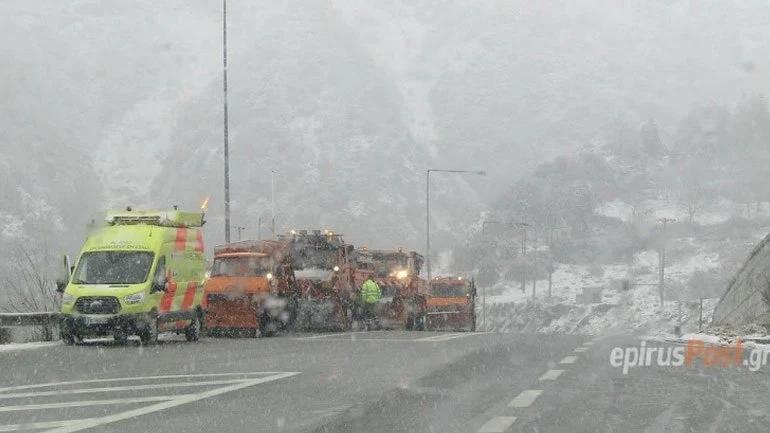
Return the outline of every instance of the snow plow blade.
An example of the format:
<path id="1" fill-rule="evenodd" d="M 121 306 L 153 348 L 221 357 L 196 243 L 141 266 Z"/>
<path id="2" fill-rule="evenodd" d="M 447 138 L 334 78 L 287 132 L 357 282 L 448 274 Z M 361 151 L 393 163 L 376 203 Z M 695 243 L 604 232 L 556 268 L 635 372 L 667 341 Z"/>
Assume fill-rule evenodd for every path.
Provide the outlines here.
<path id="1" fill-rule="evenodd" d="M 434 311 L 426 313 L 425 322 L 425 331 L 473 332 L 476 328 L 475 323 L 475 317 L 473 317 L 466 312 L 458 311 Z"/>

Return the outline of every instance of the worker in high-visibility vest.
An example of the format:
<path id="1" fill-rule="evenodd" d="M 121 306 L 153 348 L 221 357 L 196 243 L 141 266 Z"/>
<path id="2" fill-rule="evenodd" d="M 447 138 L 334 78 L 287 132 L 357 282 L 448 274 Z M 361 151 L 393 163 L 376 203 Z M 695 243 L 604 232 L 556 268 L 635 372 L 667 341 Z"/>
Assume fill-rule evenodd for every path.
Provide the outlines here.
<path id="1" fill-rule="evenodd" d="M 374 310 L 381 297 L 381 290 L 378 284 L 373 279 L 373 274 L 370 274 L 367 279 L 363 284 L 361 288 L 361 305 L 364 310 L 364 318 L 374 318 Z"/>

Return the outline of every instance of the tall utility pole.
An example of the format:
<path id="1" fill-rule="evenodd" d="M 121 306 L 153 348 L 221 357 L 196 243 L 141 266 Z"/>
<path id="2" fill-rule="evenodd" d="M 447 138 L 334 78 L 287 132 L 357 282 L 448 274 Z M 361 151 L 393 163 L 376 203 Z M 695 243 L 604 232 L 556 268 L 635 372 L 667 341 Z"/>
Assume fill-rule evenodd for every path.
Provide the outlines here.
<path id="1" fill-rule="evenodd" d="M 230 243 L 230 200 L 229 169 L 228 114 L 227 89 L 227 6 L 227 0 L 223 0 L 223 52 L 224 102 L 224 180 L 225 224 L 225 242 Z"/>
<path id="2" fill-rule="evenodd" d="M 258 218 L 258 240 L 262 240 L 261 232 L 262 222 L 262 217 L 261 214 Z"/>
<path id="3" fill-rule="evenodd" d="M 275 170 L 271 170 L 271 216 L 272 214 L 271 223 L 271 231 L 274 239 L 276 234 L 275 229 L 275 188 L 274 175 L 276 172 Z"/>
<path id="4" fill-rule="evenodd" d="M 667 223 L 676 221 L 676 219 L 665 218 L 661 218 L 656 220 L 664 225 L 663 226 L 659 256 L 659 291 L 661 310 L 664 305 L 664 289 L 665 267 L 665 238 Z"/>
<path id="5" fill-rule="evenodd" d="M 522 243 L 521 247 L 522 251 L 522 257 L 521 261 L 522 265 L 521 280 L 521 290 L 523 294 L 527 288 L 525 287 L 526 283 L 527 270 L 526 261 L 526 256 L 527 228 L 529 225 L 526 221 L 526 217 L 525 220 L 517 224 L 522 228 L 522 237 L 521 235 Z"/>
<path id="6" fill-rule="evenodd" d="M 240 227 L 236 227 L 236 228 L 238 232 L 238 240 L 241 241 L 241 234 L 244 229 L 245 231 L 245 227 L 239 226 Z"/>
<path id="7" fill-rule="evenodd" d="M 538 275 L 537 274 L 537 266 L 538 262 L 537 260 L 538 256 L 537 245 L 537 233 L 533 233 L 533 267 L 532 298 L 533 304 L 536 300 L 536 284 Z"/>

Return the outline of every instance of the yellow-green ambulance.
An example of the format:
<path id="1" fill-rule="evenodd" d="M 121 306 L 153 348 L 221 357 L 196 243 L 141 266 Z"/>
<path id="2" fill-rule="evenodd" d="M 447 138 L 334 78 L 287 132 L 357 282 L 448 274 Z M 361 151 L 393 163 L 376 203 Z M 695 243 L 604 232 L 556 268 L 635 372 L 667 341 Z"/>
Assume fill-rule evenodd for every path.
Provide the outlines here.
<path id="1" fill-rule="evenodd" d="M 206 267 L 202 230 L 204 213 L 174 210 L 164 211 L 138 211 L 128 208 L 124 211 L 107 212 L 106 224 L 90 233 L 73 268 L 69 268 L 66 277 L 57 284 L 58 291 L 62 292 L 60 332 L 63 341 L 71 346 L 86 337 L 113 336 L 118 343 L 125 343 L 129 336 L 137 334 L 144 345 L 156 343 L 159 332 L 174 332 L 185 335 L 188 341 L 199 340 L 205 308 L 203 293 Z"/>

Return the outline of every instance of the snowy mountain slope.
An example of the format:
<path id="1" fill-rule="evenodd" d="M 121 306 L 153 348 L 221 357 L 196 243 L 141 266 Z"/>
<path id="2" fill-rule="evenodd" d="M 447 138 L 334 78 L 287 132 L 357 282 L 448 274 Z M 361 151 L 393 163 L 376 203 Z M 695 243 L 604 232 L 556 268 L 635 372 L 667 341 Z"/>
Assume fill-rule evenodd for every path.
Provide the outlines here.
<path id="1" fill-rule="evenodd" d="M 304 225 L 329 225 L 349 234 L 356 243 L 388 244 L 397 241 L 421 249 L 425 167 L 488 169 L 489 179 L 435 178 L 436 246 L 449 246 L 503 190 L 535 161 L 596 137 L 612 117 L 659 117 L 661 125 L 703 97 L 724 101 L 767 90 L 767 6 L 757 0 L 705 5 L 676 2 L 484 2 L 408 1 L 314 3 L 265 1 L 231 2 L 229 19 L 233 221 L 255 235 L 257 217 L 269 215 L 270 170 L 275 168 L 277 209 L 281 229 Z M 27 203 L 48 203 L 67 229 L 57 236 L 72 249 L 80 242 L 80 229 L 99 209 L 120 204 L 196 206 L 203 196 L 212 195 L 210 215 L 212 242 L 222 241 L 222 193 L 221 4 L 216 2 L 127 0 L 54 3 L 37 0 L 7 0 L 0 5 L 0 37 L 4 48 L 0 113 L 0 159 L 12 168 L 0 170 L 0 211 L 9 221 L 26 220 L 23 193 L 35 198 Z"/>

